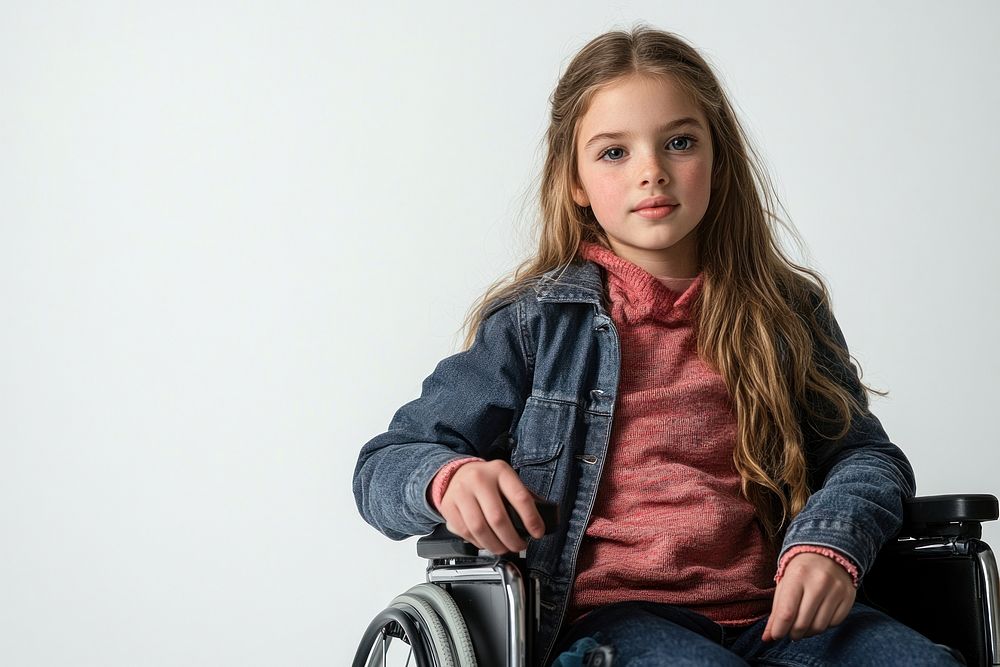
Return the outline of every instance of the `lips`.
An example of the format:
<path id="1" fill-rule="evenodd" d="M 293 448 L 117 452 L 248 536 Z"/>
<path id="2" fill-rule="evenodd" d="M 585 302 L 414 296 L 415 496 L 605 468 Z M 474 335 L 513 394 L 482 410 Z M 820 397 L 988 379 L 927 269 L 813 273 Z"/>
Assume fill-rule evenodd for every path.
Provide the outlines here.
<path id="1" fill-rule="evenodd" d="M 639 202 L 633 210 L 637 211 L 642 209 L 649 208 L 667 206 L 675 206 L 679 203 L 674 199 L 664 196 L 657 196 L 644 199 Z"/>
<path id="2" fill-rule="evenodd" d="M 673 213 L 679 205 L 677 206 L 657 206 L 638 209 L 633 213 L 636 215 L 651 220 L 655 220 L 667 217 Z"/>

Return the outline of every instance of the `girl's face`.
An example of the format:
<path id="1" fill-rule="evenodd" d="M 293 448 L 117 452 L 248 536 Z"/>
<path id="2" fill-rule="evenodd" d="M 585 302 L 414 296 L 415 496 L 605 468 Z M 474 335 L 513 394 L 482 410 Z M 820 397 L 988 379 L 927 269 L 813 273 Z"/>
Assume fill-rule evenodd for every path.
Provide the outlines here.
<path id="1" fill-rule="evenodd" d="M 688 98 L 671 77 L 632 76 L 619 78 L 596 94 L 577 127 L 577 173 L 581 184 L 573 187 L 573 200 L 580 206 L 591 206 L 615 253 L 657 276 L 692 277 L 698 273 L 695 229 L 707 209 L 710 197 L 713 150 L 707 121 L 699 107 Z M 635 211 L 643 199 L 662 196 L 678 204 L 663 217 L 645 217 Z"/>

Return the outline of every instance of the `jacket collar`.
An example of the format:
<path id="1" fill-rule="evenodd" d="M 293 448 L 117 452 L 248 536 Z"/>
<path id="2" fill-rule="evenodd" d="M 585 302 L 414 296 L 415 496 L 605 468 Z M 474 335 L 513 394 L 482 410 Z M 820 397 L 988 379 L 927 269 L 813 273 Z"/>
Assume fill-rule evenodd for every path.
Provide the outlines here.
<path id="1" fill-rule="evenodd" d="M 538 302 L 577 302 L 601 304 L 604 287 L 600 266 L 594 262 L 577 257 L 568 265 L 550 270 L 539 277 L 535 290 Z"/>

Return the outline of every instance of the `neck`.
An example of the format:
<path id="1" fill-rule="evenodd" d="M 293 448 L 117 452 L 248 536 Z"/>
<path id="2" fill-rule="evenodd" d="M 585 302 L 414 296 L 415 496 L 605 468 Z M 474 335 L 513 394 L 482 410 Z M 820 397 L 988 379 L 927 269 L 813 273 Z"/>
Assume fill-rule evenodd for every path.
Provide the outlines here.
<path id="1" fill-rule="evenodd" d="M 698 275 L 699 271 L 695 249 L 685 238 L 669 248 L 658 250 L 651 250 L 628 245 L 624 245 L 612 239 L 609 239 L 612 251 L 617 255 L 640 267 L 657 278 L 682 279 L 693 279 Z"/>

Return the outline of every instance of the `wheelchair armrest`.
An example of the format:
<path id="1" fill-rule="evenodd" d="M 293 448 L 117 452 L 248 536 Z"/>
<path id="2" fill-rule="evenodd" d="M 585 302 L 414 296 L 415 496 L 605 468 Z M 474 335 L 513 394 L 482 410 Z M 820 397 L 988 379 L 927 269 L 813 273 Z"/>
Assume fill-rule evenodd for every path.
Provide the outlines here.
<path id="1" fill-rule="evenodd" d="M 981 522 L 998 519 L 998 498 L 990 494 L 952 494 L 946 495 L 925 496 L 904 499 L 904 522 L 898 537 L 924 537 L 953 536 L 981 538 Z"/>
<path id="2" fill-rule="evenodd" d="M 454 558 L 463 557 L 477 557 L 479 553 L 478 547 L 466 541 L 462 538 L 447 530 L 446 524 L 439 524 L 431 533 L 417 540 L 417 552 L 420 557 L 430 559 Z M 545 534 L 551 534 L 559 524 L 559 507 L 556 503 L 536 497 L 535 505 L 544 523 Z M 504 503 L 515 529 L 522 538 L 527 540 L 530 536 L 520 517 L 509 502 L 504 498 Z"/>
<path id="3" fill-rule="evenodd" d="M 428 559 L 434 559 L 464 557 L 473 558 L 478 556 L 479 548 L 447 530 L 446 524 L 438 524 L 431 533 L 418 539 L 417 544 L 417 552 L 420 557 Z"/>
<path id="4" fill-rule="evenodd" d="M 944 495 L 909 499 L 904 502 L 904 524 L 897 538 L 888 540 L 861 581 L 857 593 L 857 600 L 887 614 L 937 643 L 960 651 L 967 665 L 994 665 L 992 644 L 996 617 L 995 603 L 999 594 L 996 561 L 990 546 L 981 540 L 982 522 L 998 519 L 998 499 L 991 495 Z"/>

